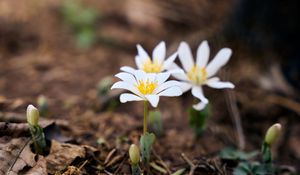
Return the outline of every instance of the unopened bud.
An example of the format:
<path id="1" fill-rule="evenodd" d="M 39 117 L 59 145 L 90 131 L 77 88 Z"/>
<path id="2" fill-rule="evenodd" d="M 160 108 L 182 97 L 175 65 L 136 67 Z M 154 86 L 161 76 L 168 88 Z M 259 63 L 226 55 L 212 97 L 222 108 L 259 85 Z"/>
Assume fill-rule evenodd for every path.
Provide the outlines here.
<path id="1" fill-rule="evenodd" d="M 129 156 L 132 163 L 133 164 L 135 165 L 139 163 L 140 159 L 140 155 L 139 148 L 134 144 L 132 144 L 129 149 Z"/>
<path id="2" fill-rule="evenodd" d="M 28 105 L 27 110 L 27 122 L 31 125 L 35 126 L 38 125 L 39 117 L 39 112 L 37 108 L 36 108 L 32 105 Z"/>
<path id="3" fill-rule="evenodd" d="M 268 145 L 272 145 L 276 140 L 279 136 L 281 132 L 281 124 L 277 123 L 273 125 L 272 125 L 268 130 L 265 137 L 265 143 L 270 144 Z"/>
<path id="4" fill-rule="evenodd" d="M 44 95 L 40 95 L 37 100 L 38 106 L 41 107 L 47 107 L 48 105 L 47 99 Z"/>

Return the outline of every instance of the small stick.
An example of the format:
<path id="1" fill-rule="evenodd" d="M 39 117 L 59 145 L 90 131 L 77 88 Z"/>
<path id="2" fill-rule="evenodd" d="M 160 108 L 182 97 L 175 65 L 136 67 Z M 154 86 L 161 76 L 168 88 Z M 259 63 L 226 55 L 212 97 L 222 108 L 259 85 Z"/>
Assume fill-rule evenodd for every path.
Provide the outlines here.
<path id="1" fill-rule="evenodd" d="M 234 124 L 236 128 L 238 139 L 238 147 L 241 151 L 242 150 L 245 148 L 245 140 L 243 132 L 243 130 L 242 126 L 239 112 L 236 101 L 236 97 L 233 91 L 229 90 L 225 90 L 226 100 L 227 105 L 229 109 L 230 115 L 232 116 Z"/>
<path id="2" fill-rule="evenodd" d="M 86 164 L 87 162 L 88 164 L 88 160 L 84 160 L 86 161 L 77 169 L 81 170 Z"/>
<path id="3" fill-rule="evenodd" d="M 127 155 L 127 154 L 123 156 L 125 156 L 120 164 L 114 173 L 117 174 L 125 162 L 126 158 L 127 160 Z"/>
<path id="4" fill-rule="evenodd" d="M 30 143 L 31 139 L 28 139 L 24 145 L 20 150 L 17 155 L 14 161 L 9 168 L 6 173 L 6 174 L 10 174 L 10 173 L 12 169 L 16 163 L 21 154 L 26 146 Z"/>
<path id="5" fill-rule="evenodd" d="M 172 174 L 170 170 L 166 164 L 156 152 L 155 150 L 152 150 L 153 155 L 158 159 L 160 164 L 165 168 L 168 173 L 168 174 Z"/>
<path id="6" fill-rule="evenodd" d="M 115 175 L 106 170 L 103 171 L 109 175 Z"/>
<path id="7" fill-rule="evenodd" d="M 104 162 L 105 166 L 107 164 L 112 156 L 116 151 L 115 147 L 114 149 L 111 150 L 108 154 Z"/>
<path id="8" fill-rule="evenodd" d="M 193 175 L 195 170 L 196 170 L 196 167 L 194 163 L 187 157 L 186 156 L 183 152 L 181 155 L 181 156 L 189 165 L 190 166 L 190 170 L 189 175 Z"/>

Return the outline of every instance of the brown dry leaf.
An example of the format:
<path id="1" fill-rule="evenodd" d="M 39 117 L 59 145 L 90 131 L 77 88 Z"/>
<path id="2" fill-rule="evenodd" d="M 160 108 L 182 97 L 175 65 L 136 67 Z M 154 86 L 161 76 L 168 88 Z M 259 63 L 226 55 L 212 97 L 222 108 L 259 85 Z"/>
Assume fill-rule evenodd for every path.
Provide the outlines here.
<path id="1" fill-rule="evenodd" d="M 64 143 L 60 143 L 54 140 L 52 140 L 51 145 L 51 149 L 49 154 L 46 158 L 47 163 L 48 173 L 54 174 L 56 172 L 60 171 L 64 169 L 73 162 L 76 157 L 81 157 L 82 159 L 85 155 L 85 149 L 82 147 L 76 145 Z"/>
<path id="2" fill-rule="evenodd" d="M 1 137 L 0 140 L 0 172 L 1 174 L 12 175 L 17 175 L 24 167 L 28 166 L 33 167 L 36 163 L 34 158 L 35 154 L 31 152 L 29 139 L 24 137 L 16 138 L 5 137 Z"/>
<path id="3" fill-rule="evenodd" d="M 47 169 L 46 160 L 43 156 L 39 156 L 38 160 L 35 166 L 30 169 L 26 174 L 27 175 L 47 175 Z"/>
<path id="4" fill-rule="evenodd" d="M 21 137 L 29 134 L 29 128 L 27 123 L 14 123 L 0 122 L 0 137 L 4 136 L 15 137 Z"/>
<path id="5" fill-rule="evenodd" d="M 74 166 L 69 166 L 67 170 L 68 171 L 66 171 L 61 175 L 79 175 L 83 174 L 80 169 Z"/>

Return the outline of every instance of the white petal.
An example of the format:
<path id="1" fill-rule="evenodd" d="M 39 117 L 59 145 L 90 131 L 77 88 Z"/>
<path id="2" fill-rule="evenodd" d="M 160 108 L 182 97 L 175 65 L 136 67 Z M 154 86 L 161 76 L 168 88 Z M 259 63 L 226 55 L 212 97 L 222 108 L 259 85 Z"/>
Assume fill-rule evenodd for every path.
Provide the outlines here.
<path id="1" fill-rule="evenodd" d="M 191 50 L 189 46 L 186 42 L 181 42 L 179 47 L 178 49 L 178 53 L 180 61 L 183 67 L 187 72 L 191 70 L 191 69 L 194 65 L 194 63 Z"/>
<path id="2" fill-rule="evenodd" d="M 171 72 L 172 76 L 179 80 L 185 81 L 189 81 L 189 80 L 185 73 L 181 72 L 176 73 L 178 72 L 173 73 L 175 72 Z M 176 69 L 180 69 L 180 67 L 174 63 L 173 63 L 169 69 L 170 71 L 169 72 L 172 70 Z"/>
<path id="3" fill-rule="evenodd" d="M 192 95 L 195 97 L 199 98 L 202 102 L 207 104 L 208 103 L 208 99 L 204 96 L 202 89 L 203 88 L 199 86 L 195 86 L 193 87 L 192 88 Z"/>
<path id="4" fill-rule="evenodd" d="M 155 73 L 147 73 L 146 76 L 147 77 L 143 80 L 146 81 L 148 80 L 153 82 L 156 81 L 157 77 L 157 74 Z"/>
<path id="5" fill-rule="evenodd" d="M 157 74 L 157 75 L 156 79 L 158 84 L 159 85 L 163 83 L 170 77 L 170 73 L 166 72 L 162 73 Z"/>
<path id="6" fill-rule="evenodd" d="M 162 96 L 167 96 L 169 97 L 178 96 L 182 95 L 182 91 L 180 87 L 176 86 L 172 86 L 174 87 L 171 87 L 157 94 L 157 95 Z"/>
<path id="7" fill-rule="evenodd" d="M 210 77 L 216 74 L 218 70 L 228 62 L 232 53 L 231 49 L 227 48 L 224 48 L 220 50 L 215 57 L 208 65 L 206 69 L 207 70 L 207 74 L 209 74 L 206 76 Z"/>
<path id="8" fill-rule="evenodd" d="M 218 89 L 229 88 L 233 88 L 235 87 L 234 84 L 233 84 L 230 82 L 223 82 L 209 79 L 206 83 L 209 87 Z"/>
<path id="9" fill-rule="evenodd" d="M 179 85 L 178 85 L 181 89 L 183 93 L 184 93 L 192 88 L 192 84 L 190 83 L 183 82 L 179 82 Z"/>
<path id="10" fill-rule="evenodd" d="M 124 103 L 130 101 L 139 101 L 144 100 L 140 97 L 132 94 L 126 93 L 124 93 L 120 95 L 120 99 L 121 103 Z"/>
<path id="11" fill-rule="evenodd" d="M 166 55 L 166 46 L 164 41 L 160 42 L 154 49 L 152 55 L 152 59 L 155 61 L 160 64 L 163 63 L 164 60 Z"/>
<path id="12" fill-rule="evenodd" d="M 166 72 L 170 73 L 171 75 L 174 74 L 185 74 L 183 70 L 181 69 L 173 69 Z"/>
<path id="13" fill-rule="evenodd" d="M 130 84 L 134 84 L 137 83 L 137 82 L 133 75 L 129 73 L 125 72 L 122 72 L 115 75 L 115 76 L 126 82 Z"/>
<path id="14" fill-rule="evenodd" d="M 131 92 L 140 96 L 141 96 L 141 93 L 131 84 L 127 83 L 123 81 L 119 81 L 119 82 L 114 83 L 112 87 L 110 88 L 113 89 L 123 89 L 131 91 Z"/>
<path id="15" fill-rule="evenodd" d="M 198 102 L 200 103 L 193 105 L 193 107 L 194 109 L 199 111 L 203 110 L 206 106 L 207 104 L 202 102 Z"/>
<path id="16" fill-rule="evenodd" d="M 164 90 L 173 86 L 179 86 L 181 83 L 177 81 L 173 80 L 169 81 L 167 81 L 158 86 L 157 89 L 155 89 L 154 93 L 156 94 Z"/>
<path id="17" fill-rule="evenodd" d="M 169 68 L 172 64 L 176 58 L 178 54 L 177 52 L 173 54 L 168 58 L 167 57 L 166 61 L 164 61 L 162 69 L 164 70 Z"/>
<path id="18" fill-rule="evenodd" d="M 135 56 L 135 62 L 138 68 L 138 69 L 142 69 L 143 68 L 143 64 L 142 60 L 139 56 Z"/>
<path id="19" fill-rule="evenodd" d="M 157 95 L 145 95 L 146 98 L 150 103 L 153 107 L 157 107 L 159 100 L 159 96 Z"/>
<path id="20" fill-rule="evenodd" d="M 129 72 L 127 73 L 135 74 L 133 73 L 137 70 L 132 68 L 132 67 L 126 66 L 124 66 L 119 69 L 125 72 Z"/>
<path id="21" fill-rule="evenodd" d="M 137 81 L 141 81 L 139 80 L 145 81 L 143 80 L 147 79 L 147 75 L 144 71 L 140 70 L 136 70 L 134 73 L 135 78 L 136 76 Z"/>
<path id="22" fill-rule="evenodd" d="M 138 52 L 138 56 L 141 58 L 141 62 L 145 62 L 147 59 L 151 59 L 150 58 L 147 52 L 143 49 L 141 45 L 138 44 L 137 47 Z"/>
<path id="23" fill-rule="evenodd" d="M 218 77 L 213 77 L 209 79 L 208 78 L 207 82 L 216 81 L 220 81 L 220 78 Z"/>
<path id="24" fill-rule="evenodd" d="M 210 50 L 208 44 L 208 42 L 207 41 L 203 41 L 200 45 L 197 50 L 197 64 L 201 69 L 201 67 L 205 67 L 207 64 L 209 57 Z"/>

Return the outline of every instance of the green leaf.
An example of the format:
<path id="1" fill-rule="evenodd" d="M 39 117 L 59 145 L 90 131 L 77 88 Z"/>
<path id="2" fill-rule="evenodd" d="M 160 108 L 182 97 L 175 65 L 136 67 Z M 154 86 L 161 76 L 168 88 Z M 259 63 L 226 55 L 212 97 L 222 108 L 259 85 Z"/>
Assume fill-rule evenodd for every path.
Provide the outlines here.
<path id="1" fill-rule="evenodd" d="M 265 142 L 262 146 L 262 158 L 264 163 L 271 163 L 272 161 L 272 157 L 270 145 L 266 143 Z"/>
<path id="2" fill-rule="evenodd" d="M 155 140 L 155 135 L 152 133 L 147 133 L 143 135 L 142 135 L 140 139 L 140 146 L 142 158 L 142 161 L 146 164 L 148 164 L 150 160 L 151 149 L 153 144 Z"/>
<path id="3" fill-rule="evenodd" d="M 46 144 L 45 136 L 43 130 L 39 125 L 33 126 L 34 125 L 29 125 L 30 133 L 31 131 L 32 138 L 34 145 L 35 151 L 36 153 L 41 155 L 44 152 L 47 145 Z"/>
<path id="4" fill-rule="evenodd" d="M 150 125 L 153 130 L 154 133 L 158 136 L 164 135 L 163 134 L 163 129 L 162 116 L 160 111 L 158 110 L 153 110 L 149 112 L 149 121 Z"/>
<path id="5" fill-rule="evenodd" d="M 87 27 L 82 29 L 77 33 L 77 46 L 80 48 L 89 48 L 95 41 L 95 31 L 91 28 Z"/>
<path id="6" fill-rule="evenodd" d="M 259 154 L 259 152 L 258 151 L 254 151 L 247 153 L 243 151 L 238 150 L 233 148 L 227 147 L 228 148 L 224 148 L 220 153 L 220 157 L 223 159 L 236 160 L 248 160 L 252 158 L 253 158 Z"/>
<path id="7" fill-rule="evenodd" d="M 158 165 L 154 162 L 151 162 L 150 165 L 151 167 L 157 171 L 158 171 L 163 174 L 167 174 L 167 171 L 162 167 Z"/>
<path id="8" fill-rule="evenodd" d="M 132 175 L 141 175 L 140 167 L 137 165 L 131 165 L 131 167 Z"/>
<path id="9" fill-rule="evenodd" d="M 192 107 L 189 108 L 189 124 L 194 130 L 197 136 L 200 136 L 205 130 L 207 126 L 207 121 L 210 116 L 211 116 L 211 112 L 210 105 L 207 105 L 202 111 L 198 111 L 196 110 Z"/>
<path id="10" fill-rule="evenodd" d="M 187 170 L 184 168 L 182 169 L 180 169 L 170 175 L 181 175 Z"/>
<path id="11" fill-rule="evenodd" d="M 98 11 L 96 11 L 96 9 L 92 7 L 87 7 L 83 6 L 83 3 L 79 0 L 66 0 L 62 8 L 62 13 L 65 24 L 69 26 L 72 30 L 74 33 L 75 38 L 76 36 L 76 43 L 79 48 L 85 49 L 91 46 L 95 43 L 96 39 L 96 25 L 96 21 L 99 17 Z"/>
<path id="12" fill-rule="evenodd" d="M 272 165 L 268 164 L 261 164 L 258 162 L 241 162 L 234 170 L 233 174 L 236 175 L 271 175 L 275 174 L 276 170 Z"/>
<path id="13" fill-rule="evenodd" d="M 113 78 L 112 76 L 108 76 L 103 78 L 98 82 L 97 88 L 98 92 L 98 97 L 100 97 L 108 95 L 108 91 L 109 92 L 111 87 L 113 84 Z"/>

